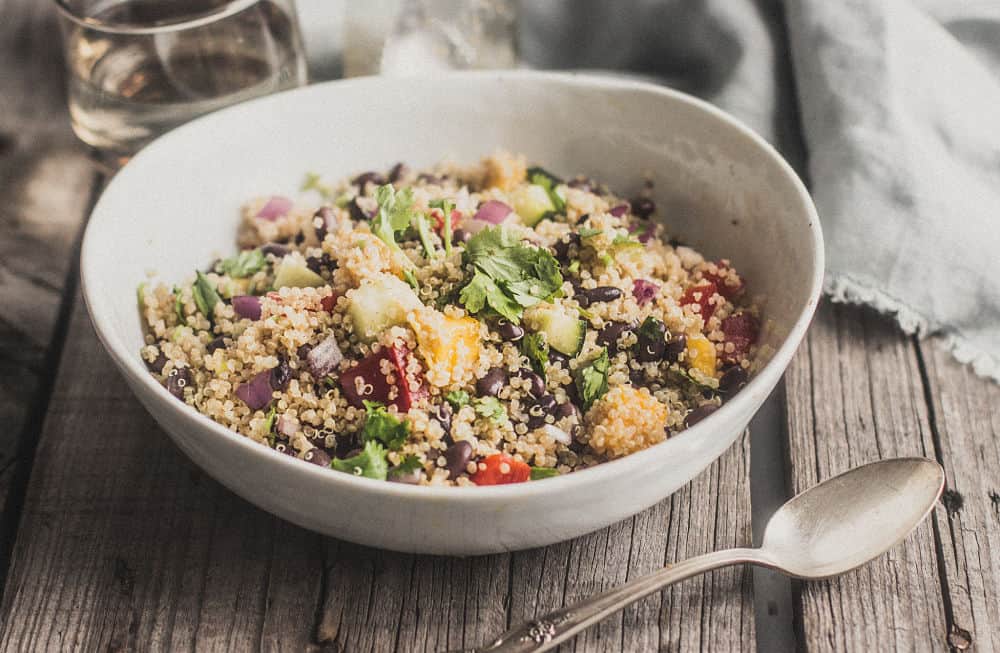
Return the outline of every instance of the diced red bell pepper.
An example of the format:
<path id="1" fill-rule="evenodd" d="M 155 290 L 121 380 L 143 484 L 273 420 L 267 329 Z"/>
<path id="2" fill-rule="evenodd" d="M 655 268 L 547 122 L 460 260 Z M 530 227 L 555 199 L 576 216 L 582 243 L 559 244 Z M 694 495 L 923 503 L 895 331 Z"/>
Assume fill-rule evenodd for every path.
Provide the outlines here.
<path id="1" fill-rule="evenodd" d="M 321 299 L 321 305 L 324 310 L 331 313 L 334 311 L 337 301 L 339 296 L 335 293 L 332 294 Z"/>
<path id="2" fill-rule="evenodd" d="M 527 482 L 530 478 L 531 470 L 529 465 L 504 453 L 498 453 L 489 456 L 478 463 L 476 472 L 469 477 L 476 485 L 495 485 Z"/>
<path id="3" fill-rule="evenodd" d="M 746 311 L 738 311 L 723 320 L 721 326 L 727 344 L 724 348 L 723 360 L 732 363 L 737 363 L 746 356 L 753 344 L 757 341 L 760 330 L 760 324 L 756 317 Z M 733 343 L 733 352 L 729 351 L 728 343 Z"/>
<path id="4" fill-rule="evenodd" d="M 438 208 L 435 208 L 430 211 L 430 217 L 434 220 L 433 230 L 440 235 L 443 233 L 444 223 L 444 214 L 442 210 Z M 452 230 L 456 229 L 461 221 L 462 217 L 462 212 L 454 208 L 451 213 L 451 224 Z"/>
<path id="5" fill-rule="evenodd" d="M 395 405 L 400 412 L 407 412 L 414 402 L 426 396 L 428 391 L 419 378 L 413 385 L 407 383 L 406 370 L 412 358 L 409 349 L 401 345 L 395 345 L 368 356 L 356 366 L 341 374 L 340 385 L 349 402 L 356 407 L 363 407 L 363 400 L 377 401 L 387 405 Z M 396 382 L 390 384 L 386 375 L 382 371 L 382 364 L 385 360 L 389 361 Z M 396 388 L 395 397 L 390 399 L 391 391 Z"/>
<path id="6" fill-rule="evenodd" d="M 699 313 L 705 322 L 711 318 L 715 311 L 716 305 L 710 302 L 711 298 L 717 293 L 717 285 L 709 280 L 688 288 L 680 300 L 682 306 L 697 304 L 701 308 Z"/>
<path id="7" fill-rule="evenodd" d="M 743 278 L 734 272 L 728 260 L 723 259 L 710 264 L 702 273 L 704 279 L 715 284 L 717 288 L 717 292 L 727 299 L 730 300 L 742 294 L 745 288 Z"/>

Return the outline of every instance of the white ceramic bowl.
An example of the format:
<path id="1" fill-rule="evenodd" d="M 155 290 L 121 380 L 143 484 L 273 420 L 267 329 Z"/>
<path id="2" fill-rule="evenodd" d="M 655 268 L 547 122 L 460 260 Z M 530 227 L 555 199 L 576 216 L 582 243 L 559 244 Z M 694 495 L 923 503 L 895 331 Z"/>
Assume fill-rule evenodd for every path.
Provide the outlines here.
<path id="1" fill-rule="evenodd" d="M 795 173 L 765 141 L 716 108 L 680 93 L 633 81 L 528 72 L 488 72 L 419 79 L 366 78 L 317 85 L 249 102 L 202 118 L 169 133 L 146 148 L 113 179 L 93 211 L 82 249 L 83 290 L 97 334 L 139 399 L 184 452 L 206 472 L 249 501 L 298 525 L 346 540 L 402 551 L 451 554 L 478 554 L 545 545 L 593 531 L 645 509 L 684 485 L 730 446 L 780 378 L 808 324 L 820 294 L 823 261 L 821 231 L 810 197 Z M 150 269 L 167 282 L 179 280 L 217 255 L 233 251 L 238 206 L 248 198 L 272 193 L 294 195 L 307 170 L 335 178 L 366 169 L 383 169 L 400 160 L 419 168 L 447 158 L 470 163 L 500 147 L 527 155 L 528 159 L 565 175 L 582 173 L 607 182 L 622 194 L 636 191 L 645 172 L 654 175 L 656 201 L 674 233 L 712 257 L 730 257 L 756 294 L 766 295 L 767 338 L 775 349 L 770 361 L 745 389 L 708 419 L 655 447 L 600 466 L 541 482 L 482 488 L 425 488 L 377 481 L 329 471 L 270 450 L 224 428 L 173 398 L 148 374 L 137 352 L 143 342 L 134 289 Z"/>

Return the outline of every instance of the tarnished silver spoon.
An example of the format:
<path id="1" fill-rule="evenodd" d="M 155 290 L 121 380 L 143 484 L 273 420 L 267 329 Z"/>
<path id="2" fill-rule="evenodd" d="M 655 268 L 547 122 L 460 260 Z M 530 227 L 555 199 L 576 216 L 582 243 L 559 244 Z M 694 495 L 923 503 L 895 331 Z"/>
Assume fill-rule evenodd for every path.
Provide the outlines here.
<path id="1" fill-rule="evenodd" d="M 486 647 L 471 649 L 468 653 L 498 653 L 546 651 L 573 637 L 578 633 L 632 603 L 671 584 L 714 569 L 735 564 L 748 563 L 771 568 L 797 578 L 815 580 L 843 574 L 874 559 L 905 538 L 930 512 L 941 494 L 945 479 L 943 470 L 937 462 L 921 458 L 898 458 L 867 464 L 825 481 L 797 495 L 778 509 L 768 522 L 760 548 L 738 548 L 701 555 L 666 567 L 654 573 L 513 628 Z"/>

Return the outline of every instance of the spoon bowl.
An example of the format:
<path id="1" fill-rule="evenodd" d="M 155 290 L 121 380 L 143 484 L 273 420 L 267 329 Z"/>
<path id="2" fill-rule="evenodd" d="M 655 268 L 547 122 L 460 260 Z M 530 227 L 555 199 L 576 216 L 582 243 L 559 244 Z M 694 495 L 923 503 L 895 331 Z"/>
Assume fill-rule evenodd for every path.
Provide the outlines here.
<path id="1" fill-rule="evenodd" d="M 773 568 L 788 575 L 804 579 L 822 579 L 842 574 L 869 562 L 902 540 L 915 529 L 934 507 L 944 487 L 945 477 L 942 467 L 934 461 L 921 458 L 896 458 L 864 465 L 822 482 L 791 499 L 778 509 L 766 525 L 761 548 L 739 548 L 713 552 L 682 561 L 575 604 L 512 628 L 486 647 L 473 649 L 474 653 L 524 653 L 550 650 L 584 629 L 637 600 L 671 584 L 720 567 L 747 563 Z"/>
<path id="2" fill-rule="evenodd" d="M 775 567 L 789 575 L 805 579 L 821 579 L 841 574 L 863 565 L 904 539 L 930 512 L 940 496 L 945 482 L 943 469 L 935 462 L 921 458 L 900 458 L 886 460 L 855 468 L 804 491 L 780 507 L 767 524 L 759 553 L 765 565 Z"/>

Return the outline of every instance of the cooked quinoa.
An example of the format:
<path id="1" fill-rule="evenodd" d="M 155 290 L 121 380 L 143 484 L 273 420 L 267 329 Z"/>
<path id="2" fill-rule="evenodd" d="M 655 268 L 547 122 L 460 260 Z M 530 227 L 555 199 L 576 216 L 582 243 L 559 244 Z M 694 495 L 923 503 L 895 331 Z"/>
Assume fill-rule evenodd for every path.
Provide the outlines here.
<path id="1" fill-rule="evenodd" d="M 484 485 L 535 480 L 588 467 L 647 448 L 705 417 L 745 384 L 753 369 L 760 320 L 739 274 L 727 260 L 707 261 L 696 251 L 667 238 L 647 184 L 644 194 L 627 201 L 588 178 L 565 180 L 503 152 L 470 167 L 443 165 L 419 174 L 399 163 L 386 174 L 371 171 L 331 185 L 310 174 L 299 202 L 276 196 L 254 199 L 243 208 L 236 255 L 215 262 L 177 286 L 143 283 L 137 292 L 147 337 L 141 355 L 151 372 L 173 395 L 226 427 L 275 450 L 336 471 L 412 484 Z"/>

